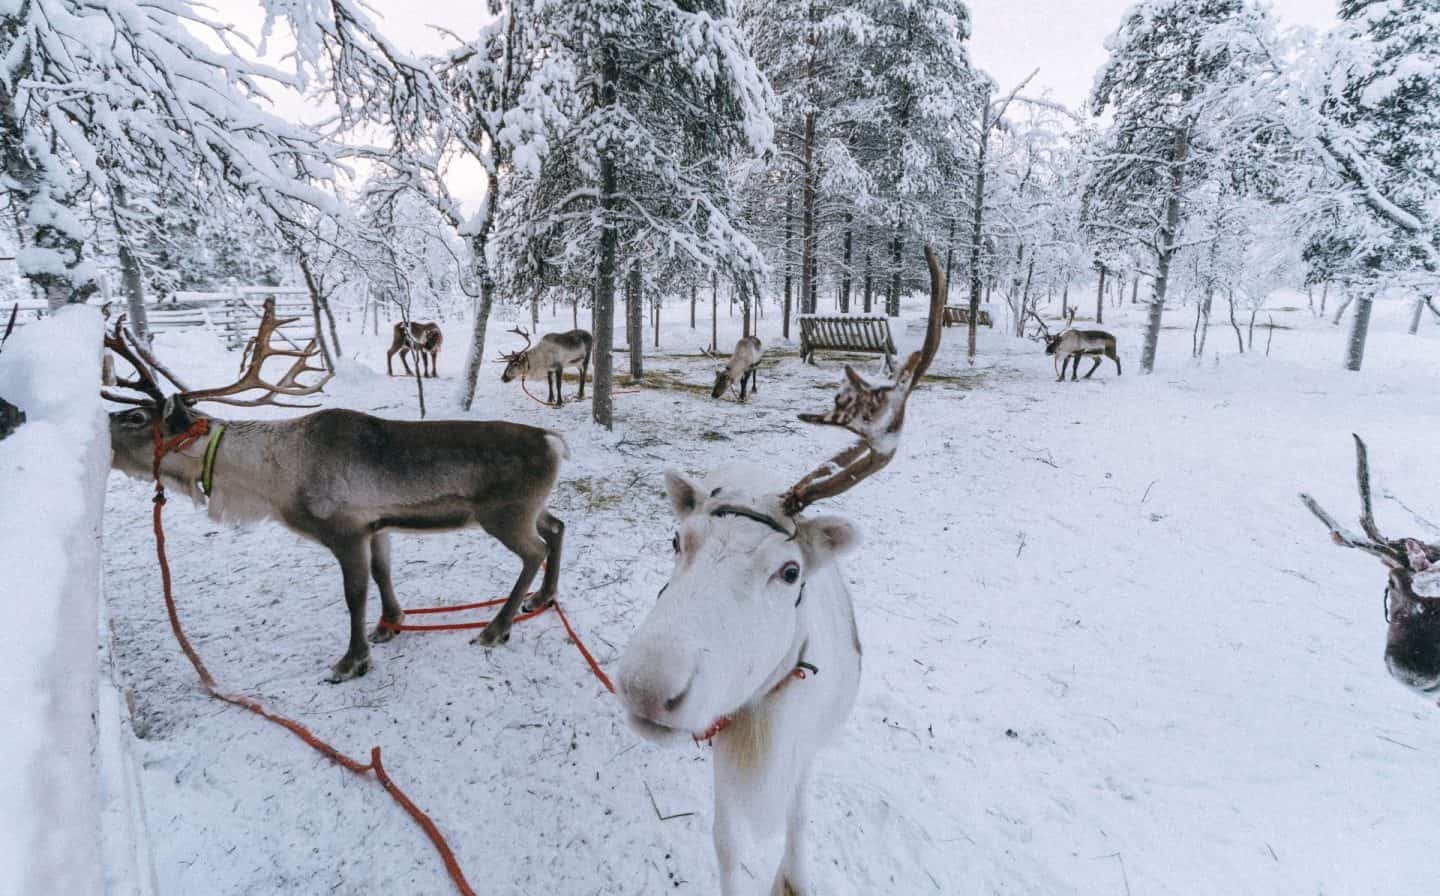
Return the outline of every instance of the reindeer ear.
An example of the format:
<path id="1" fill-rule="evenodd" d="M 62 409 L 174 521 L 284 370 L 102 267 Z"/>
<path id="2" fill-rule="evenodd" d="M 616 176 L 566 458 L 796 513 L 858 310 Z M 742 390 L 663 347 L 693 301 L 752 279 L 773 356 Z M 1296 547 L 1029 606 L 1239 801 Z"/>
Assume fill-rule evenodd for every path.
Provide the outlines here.
<path id="1" fill-rule="evenodd" d="M 850 365 L 846 364 L 844 368 L 845 375 L 847 379 L 854 388 L 861 390 L 868 390 L 870 387 L 869 383 L 858 374 Z"/>
<path id="2" fill-rule="evenodd" d="M 858 530 L 847 520 L 841 517 L 825 515 L 800 522 L 800 526 L 808 543 L 822 548 L 831 553 L 840 554 L 846 553 L 859 545 L 860 539 Z"/>
<path id="3" fill-rule="evenodd" d="M 1408 557 L 1411 572 L 1421 572 L 1428 571 L 1433 564 L 1437 562 L 1437 558 L 1431 555 L 1424 544 L 1414 539 L 1406 538 L 1404 542 Z"/>
<path id="4" fill-rule="evenodd" d="M 195 420 L 189 405 L 177 395 L 172 395 L 167 398 L 162 410 L 162 414 L 167 432 L 172 434 L 182 432 L 189 428 Z"/>
<path id="5" fill-rule="evenodd" d="M 672 508 L 677 518 L 684 519 L 698 507 L 700 490 L 697 484 L 678 471 L 671 470 L 665 472 L 664 477 L 665 487 L 671 503 Z"/>

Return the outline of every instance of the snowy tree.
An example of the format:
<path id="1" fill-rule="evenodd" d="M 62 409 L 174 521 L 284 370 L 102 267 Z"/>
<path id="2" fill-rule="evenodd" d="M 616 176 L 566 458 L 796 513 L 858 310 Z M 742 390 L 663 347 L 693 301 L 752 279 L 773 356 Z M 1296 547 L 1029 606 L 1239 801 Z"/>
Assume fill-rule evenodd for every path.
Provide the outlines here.
<path id="1" fill-rule="evenodd" d="M 523 196 L 510 220 L 523 231 L 514 236 L 529 248 L 517 255 L 527 264 L 595 272 L 594 321 L 594 420 L 611 426 L 613 310 L 617 275 L 643 276 L 636 266 L 642 258 L 674 256 L 748 278 L 764 270 L 764 257 L 736 223 L 731 161 L 739 156 L 760 154 L 771 146 L 773 94 L 753 63 L 735 21 L 730 0 L 711 0 L 682 6 L 650 0 L 607 0 L 588 4 L 556 4 L 545 7 L 543 25 L 557 62 L 572 65 L 577 89 L 566 123 L 552 132 L 549 155 L 522 187 Z M 632 344 L 632 368 L 640 345 Z"/>
<path id="2" fill-rule="evenodd" d="M 1091 98 L 1095 113 L 1112 112 L 1113 119 L 1094 162 L 1087 194 L 1087 223 L 1094 229 L 1116 231 L 1135 246 L 1143 247 L 1154 260 L 1149 316 L 1142 350 L 1141 369 L 1148 374 L 1153 368 L 1172 264 L 1182 247 L 1182 227 L 1189 197 L 1214 168 L 1218 142 L 1211 118 L 1224 112 L 1223 92 L 1207 87 L 1246 83 L 1256 62 L 1252 46 L 1228 39 L 1246 32 L 1248 21 L 1263 14 L 1245 0 L 1146 0 L 1129 10 L 1118 31 L 1106 42 L 1111 56 L 1100 72 Z"/>

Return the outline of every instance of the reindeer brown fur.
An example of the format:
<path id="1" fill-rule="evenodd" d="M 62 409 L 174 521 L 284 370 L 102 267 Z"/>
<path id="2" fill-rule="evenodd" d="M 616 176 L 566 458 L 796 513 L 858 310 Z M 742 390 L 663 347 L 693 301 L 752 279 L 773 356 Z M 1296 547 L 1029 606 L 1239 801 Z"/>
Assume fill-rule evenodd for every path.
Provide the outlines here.
<path id="1" fill-rule="evenodd" d="M 422 376 L 436 377 L 437 358 L 443 342 L 443 334 L 438 324 L 431 322 L 409 322 L 401 321 L 394 324 L 392 344 L 387 353 L 387 375 L 393 376 L 393 358 L 398 352 L 406 375 L 412 375 L 406 356 L 412 351 L 416 354 L 418 367 Z"/>
<path id="2" fill-rule="evenodd" d="M 111 394 L 105 397 L 137 407 L 109 415 L 114 469 L 147 479 L 152 469 L 155 433 L 166 439 L 187 431 L 202 417 L 209 422 L 210 439 L 166 455 L 160 465 L 161 480 L 206 506 L 212 520 L 235 522 L 272 519 L 329 549 L 340 563 L 350 624 L 348 650 L 332 668 L 328 681 L 339 681 L 364 675 L 371 666 L 369 643 L 389 641 L 404 617 L 391 578 L 389 534 L 392 530 L 440 531 L 479 526 L 522 560 L 522 569 L 502 609 L 473 642 L 488 646 L 505 643 L 524 596 L 543 563 L 545 570 L 540 590 L 527 604 L 532 609 L 549 604 L 557 590 L 564 525 L 545 508 L 567 450 L 562 437 L 546 430 L 502 421 L 392 421 L 349 410 L 323 410 L 286 420 L 228 422 L 195 412 L 193 402 L 208 401 L 249 406 L 264 404 L 297 407 L 275 399 L 312 394 L 319 386 L 298 383 L 303 358 L 277 384 L 261 379 L 258 372 L 268 354 L 269 321 L 263 322 L 251 373 L 230 387 L 165 395 L 144 361 L 130 347 L 118 323 L 106 346 L 136 368 L 136 377 L 119 384 L 142 393 L 144 398 Z M 375 579 L 382 601 L 381 623 L 366 640 L 365 613 L 370 578 Z M 213 451 L 213 476 L 207 495 L 202 486 L 206 450 Z M 254 389 L 266 391 L 259 399 L 241 400 L 234 395 Z"/>

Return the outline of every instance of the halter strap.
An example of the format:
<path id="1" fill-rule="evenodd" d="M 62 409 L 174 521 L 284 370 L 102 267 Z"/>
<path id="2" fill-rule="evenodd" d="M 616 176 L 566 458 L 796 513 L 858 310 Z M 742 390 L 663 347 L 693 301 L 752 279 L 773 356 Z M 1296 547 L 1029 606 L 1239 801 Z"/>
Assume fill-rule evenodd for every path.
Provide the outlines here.
<path id="1" fill-rule="evenodd" d="M 202 468 L 199 484 L 201 490 L 207 497 L 211 495 L 213 487 L 214 464 L 220 442 L 226 430 L 225 425 L 219 424 L 214 427 L 207 442 L 203 457 Z"/>

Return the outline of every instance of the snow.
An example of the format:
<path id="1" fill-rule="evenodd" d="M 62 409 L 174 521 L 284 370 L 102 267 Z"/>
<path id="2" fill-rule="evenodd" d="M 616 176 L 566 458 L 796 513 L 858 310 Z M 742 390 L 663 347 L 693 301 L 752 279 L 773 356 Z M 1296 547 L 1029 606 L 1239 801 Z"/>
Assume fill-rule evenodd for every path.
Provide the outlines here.
<path id="1" fill-rule="evenodd" d="M 100 573 L 99 531 L 109 451 L 108 435 L 96 387 L 100 379 L 101 316 L 95 309 L 76 306 L 18 330 L 0 353 L 0 395 L 26 412 L 27 422 L 0 443 L 0 597 L 6 609 L 7 624 L 0 628 L 0 654 L 5 660 L 1 679 L 7 709 L 6 761 L 0 764 L 0 893 L 98 893 L 102 862 L 97 852 L 98 808 L 94 766 L 97 663 L 95 645 Z"/>
<path id="2" fill-rule="evenodd" d="M 1191 308 L 1167 313 L 1156 374 L 1058 383 L 1039 345 L 981 328 L 980 367 L 965 367 L 962 327 L 948 330 L 929 379 L 913 395 L 898 456 L 882 473 L 816 512 L 845 514 L 862 529 L 863 547 L 842 561 L 857 607 L 866 666 L 855 714 L 819 760 L 808 837 L 817 894 L 1426 892 L 1434 872 L 1433 759 L 1440 747 L 1435 708 L 1389 679 L 1382 664 L 1384 569 L 1369 556 L 1336 548 L 1295 496 L 1307 490 L 1343 522 L 1357 515 L 1351 430 L 1368 438 L 1381 530 L 1432 539 L 1398 501 L 1433 519 L 1440 502 L 1432 461 L 1440 332 L 1406 336 L 1404 303 L 1377 301 L 1364 372 L 1339 370 L 1345 332 L 1306 313 L 1270 302 L 1278 325 L 1271 355 L 1236 356 L 1227 333 L 1213 332 L 1203 362 L 1186 360 Z M 381 745 L 391 774 L 444 830 L 473 883 L 486 894 L 716 892 L 708 748 L 651 746 L 634 738 L 551 614 L 517 626 L 508 647 L 487 653 L 462 634 L 407 635 L 375 649 L 375 669 L 363 680 L 329 687 L 320 678 L 343 649 L 345 624 L 338 569 L 326 551 L 266 522 L 242 531 L 216 526 L 198 509 L 172 501 L 165 520 L 181 618 L 222 686 L 255 695 L 354 755 Z M 451 892 L 430 844 L 378 788 L 319 759 L 286 733 L 203 697 L 166 627 L 148 525 L 148 484 L 111 475 L 105 523 L 106 572 L 119 684 L 133 693 L 139 776 L 161 893 Z M 837 358 L 802 366 L 771 315 L 758 323 L 767 354 L 749 404 L 707 398 L 713 371 L 682 301 L 666 309 L 662 353 L 645 361 L 658 387 L 616 397 L 616 431 L 594 428 L 587 403 L 544 409 L 485 369 L 474 416 L 533 422 L 562 432 L 572 450 L 551 507 L 568 524 L 560 599 L 599 662 L 610 667 L 669 575 L 672 528 L 660 475 L 672 466 L 695 474 L 743 457 L 797 479 L 847 442 L 846 433 L 796 423 L 796 412 L 827 410 L 841 375 Z M 430 605 L 500 596 L 516 573 L 514 559 L 479 531 L 397 537 L 393 564 L 403 604 Z M 388 332 L 360 337 L 349 322 L 341 333 L 354 359 L 328 387 L 328 403 L 412 419 L 414 380 L 382 375 Z M 162 334 L 157 350 L 197 384 L 232 376 L 235 359 L 206 338 Z M 1136 369 L 1144 306 L 1106 308 L 1128 372 Z M 430 408 L 453 408 L 464 351 L 448 350 L 425 392 Z M 896 328 L 902 354 L 918 345 L 921 327 Z M 543 329 L 569 329 L 569 315 L 545 312 Z M 721 345 L 740 335 L 722 307 Z M 469 324 L 450 319 L 451 347 Z"/>

